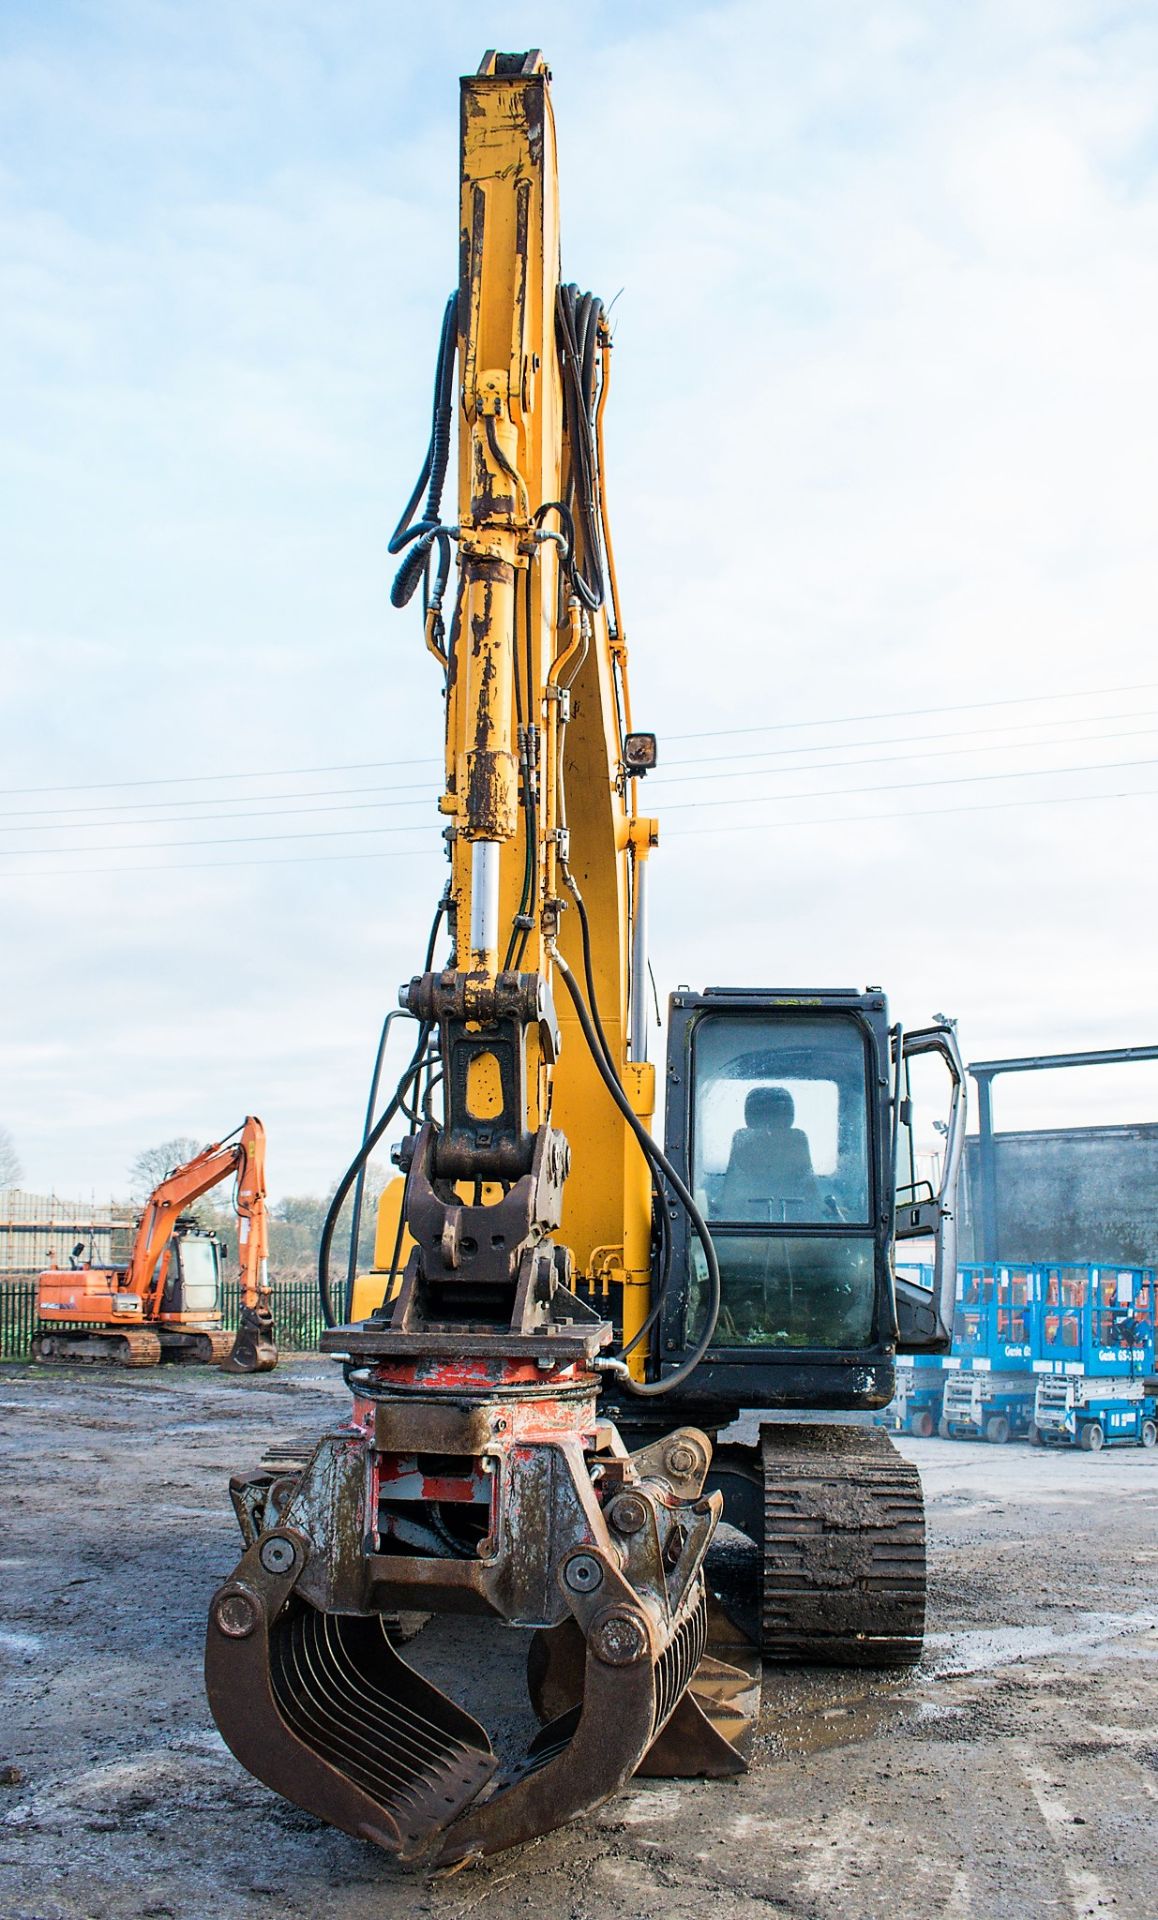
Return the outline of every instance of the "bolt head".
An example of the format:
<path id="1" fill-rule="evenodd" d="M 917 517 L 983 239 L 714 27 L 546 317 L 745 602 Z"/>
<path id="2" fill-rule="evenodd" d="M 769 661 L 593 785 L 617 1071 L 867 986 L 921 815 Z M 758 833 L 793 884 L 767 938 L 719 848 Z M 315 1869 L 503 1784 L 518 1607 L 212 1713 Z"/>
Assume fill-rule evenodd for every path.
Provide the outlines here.
<path id="1" fill-rule="evenodd" d="M 298 1556 L 292 1541 L 282 1535 L 272 1535 L 262 1543 L 259 1553 L 259 1558 L 264 1569 L 271 1574 L 280 1575 L 288 1573 L 293 1567 Z"/>
<path id="2" fill-rule="evenodd" d="M 611 1503 L 608 1512 L 608 1521 L 611 1527 L 620 1534 L 629 1536 L 638 1533 L 647 1523 L 647 1504 L 638 1494 L 624 1492 Z"/>
<path id="3" fill-rule="evenodd" d="M 573 1592 L 586 1594 L 597 1590 L 604 1580 L 603 1570 L 598 1560 L 591 1554 L 577 1553 L 567 1562 L 563 1576 L 565 1585 Z"/>
<path id="4" fill-rule="evenodd" d="M 694 1474 L 702 1464 L 697 1449 L 685 1442 L 677 1442 L 667 1450 L 664 1457 L 666 1466 L 671 1474 L 678 1478 L 686 1478 Z"/>
<path id="5" fill-rule="evenodd" d="M 640 1614 L 628 1608 L 615 1606 L 607 1608 L 592 1625 L 588 1640 L 589 1648 L 602 1663 L 618 1667 L 633 1665 L 648 1652 L 649 1638 L 645 1623 Z"/>
<path id="6" fill-rule="evenodd" d="M 254 1632 L 260 1621 L 260 1607 L 256 1598 L 243 1588 L 235 1587 L 221 1594 L 214 1603 L 213 1614 L 215 1623 L 222 1634 L 232 1639 L 244 1639 Z"/>

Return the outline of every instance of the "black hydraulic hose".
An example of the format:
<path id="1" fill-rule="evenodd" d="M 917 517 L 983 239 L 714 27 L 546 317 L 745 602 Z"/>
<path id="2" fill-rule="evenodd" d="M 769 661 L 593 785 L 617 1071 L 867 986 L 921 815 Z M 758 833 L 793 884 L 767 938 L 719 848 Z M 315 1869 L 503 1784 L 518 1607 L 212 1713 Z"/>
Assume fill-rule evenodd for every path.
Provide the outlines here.
<path id="1" fill-rule="evenodd" d="M 449 536 L 441 523 L 441 501 L 449 460 L 452 432 L 454 363 L 457 340 L 458 293 L 451 295 L 444 311 L 435 376 L 430 442 L 419 477 L 387 547 L 392 555 L 411 547 L 398 571 L 391 589 L 391 602 L 398 608 L 408 603 L 426 571 L 432 545 L 438 541 L 439 555 L 436 596 L 440 603 L 449 576 L 450 560 Z M 413 519 L 425 487 L 428 494 L 419 520 Z"/>
<path id="2" fill-rule="evenodd" d="M 366 1166 L 364 1161 L 358 1171 L 355 1183 L 350 1226 L 350 1246 L 347 1269 L 345 1305 L 345 1319 L 352 1319 L 354 1291 L 358 1260 L 358 1250 L 365 1185 Z M 390 1029 L 395 1019 L 403 1016 L 402 1009 L 394 1009 L 386 1015 L 381 1031 L 373 1069 L 362 1138 L 364 1143 L 373 1128 L 379 1085 Z"/>
<path id="3" fill-rule="evenodd" d="M 576 522 L 582 537 L 582 561 L 577 556 L 572 581 L 578 595 L 590 610 L 600 607 L 605 599 L 598 519 L 597 492 L 598 459 L 595 420 L 595 356 L 603 311 L 601 302 L 592 294 L 581 295 L 576 285 L 560 285 L 557 296 L 556 322 L 561 364 L 565 425 L 571 461 L 571 475 L 576 501 Z"/>
<path id="4" fill-rule="evenodd" d="M 560 862 L 565 883 L 572 896 L 578 913 L 581 935 L 584 976 L 588 1002 L 593 1025 L 604 1060 L 611 1072 L 617 1075 L 597 1001 L 594 974 L 593 953 L 589 921 L 584 900 L 569 868 L 565 862 Z"/>
<path id="5" fill-rule="evenodd" d="M 332 1242 L 337 1223 L 346 1198 L 355 1179 L 398 1111 L 410 1082 L 421 1067 L 431 1029 L 431 1023 L 422 1023 L 417 1046 L 383 1114 L 367 1136 L 340 1182 L 331 1202 L 323 1226 L 318 1255 L 318 1286 L 323 1318 L 328 1328 L 338 1324 L 334 1311 L 330 1288 L 329 1261 Z"/>
<path id="6" fill-rule="evenodd" d="M 672 1259 L 672 1243 L 670 1227 L 667 1216 L 665 1194 L 659 1189 L 656 1198 L 656 1218 L 661 1249 L 660 1258 L 660 1276 L 653 1301 L 645 1318 L 631 1339 L 624 1344 L 616 1357 L 625 1360 L 649 1334 L 661 1314 L 670 1282 Z"/>
<path id="7" fill-rule="evenodd" d="M 551 954 L 564 982 L 596 1068 L 649 1163 L 663 1176 L 684 1208 L 703 1249 L 708 1269 L 709 1300 L 704 1327 L 690 1356 L 671 1373 L 656 1382 L 640 1383 L 625 1376 L 621 1382 L 624 1390 L 638 1397 L 661 1397 L 688 1380 L 707 1352 L 715 1335 L 721 1304 L 721 1279 L 717 1255 L 706 1224 L 694 1198 L 682 1178 L 633 1111 L 597 1033 L 576 978 L 556 947 Z"/>
<path id="8" fill-rule="evenodd" d="M 606 1066 L 619 1082 L 599 1010 L 595 985 L 592 947 L 589 921 L 584 900 L 568 866 L 564 862 L 562 869 L 564 880 L 574 900 L 580 922 L 587 1001 Z M 661 1313 L 670 1281 L 672 1248 L 670 1230 L 666 1210 L 666 1198 L 661 1187 L 657 1190 L 657 1205 L 661 1239 L 660 1279 L 648 1313 L 641 1325 L 616 1357 L 625 1358 L 636 1348 L 652 1329 Z"/>
<path id="9" fill-rule="evenodd" d="M 366 1166 L 364 1160 L 357 1173 L 352 1209 L 350 1247 L 347 1270 L 345 1313 L 347 1320 L 352 1317 L 353 1301 L 365 1184 Z M 404 1017 L 403 1009 L 394 1009 L 385 1016 L 376 1055 L 362 1137 L 364 1145 L 373 1128 L 381 1073 L 390 1029 L 396 1019 Z M 431 926 L 423 970 L 428 973 L 432 967 L 439 926 L 449 905 L 449 887 L 441 897 Z"/>
<path id="10" fill-rule="evenodd" d="M 453 395 L 453 369 L 456 340 L 458 292 L 450 296 L 444 310 L 436 368 L 432 413 L 431 438 L 418 480 L 388 544 L 390 554 L 400 553 L 411 541 L 439 522 L 442 490 L 449 460 Z M 428 487 L 427 499 L 421 518 L 412 524 L 423 489 Z"/>
<path id="11" fill-rule="evenodd" d="M 415 537 L 415 541 L 399 567 L 390 589 L 390 601 L 395 608 L 402 608 L 408 604 L 428 569 L 432 548 L 437 542 L 439 553 L 434 595 L 440 605 L 449 579 L 451 559 L 450 537 L 448 531 L 440 524 Z"/>

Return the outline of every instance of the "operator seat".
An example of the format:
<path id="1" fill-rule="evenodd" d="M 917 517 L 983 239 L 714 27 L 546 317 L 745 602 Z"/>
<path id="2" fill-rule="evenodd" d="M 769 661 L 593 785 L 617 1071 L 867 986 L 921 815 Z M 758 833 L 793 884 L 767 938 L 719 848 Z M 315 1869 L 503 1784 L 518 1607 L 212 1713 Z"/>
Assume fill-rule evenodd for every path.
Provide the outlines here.
<path id="1" fill-rule="evenodd" d="M 722 1187 L 720 1215 L 725 1219 L 767 1222 L 816 1219 L 820 1196 L 807 1135 L 794 1126 L 794 1102 L 786 1088 L 766 1085 L 753 1088 L 747 1095 L 744 1112 L 745 1126 L 735 1132 Z"/>

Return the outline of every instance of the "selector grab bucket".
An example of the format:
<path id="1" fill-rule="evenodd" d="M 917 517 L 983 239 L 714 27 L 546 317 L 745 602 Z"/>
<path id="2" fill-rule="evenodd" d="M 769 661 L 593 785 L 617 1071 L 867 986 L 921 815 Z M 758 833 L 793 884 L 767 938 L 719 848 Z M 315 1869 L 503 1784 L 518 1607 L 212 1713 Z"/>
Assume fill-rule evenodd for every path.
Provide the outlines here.
<path id="1" fill-rule="evenodd" d="M 721 1496 L 701 1492 L 711 1446 L 694 1428 L 630 1457 L 611 1427 L 591 1424 L 586 1385 L 571 1402 L 545 1404 L 534 1381 L 530 1398 L 509 1395 L 474 1407 L 377 1405 L 351 1428 L 324 1438 L 296 1474 L 237 1477 L 232 1492 L 248 1548 L 211 1603 L 206 1649 L 206 1685 L 214 1719 L 233 1753 L 257 1778 L 299 1806 L 409 1862 L 449 1863 L 527 1842 L 601 1806 L 637 1772 L 726 1775 L 742 1770 L 739 1699 L 748 1679 L 709 1653 L 709 1605 L 703 1563 L 718 1520 Z M 399 1649 L 403 1619 L 422 1619 L 424 1605 L 463 1619 L 473 1665 L 485 1675 L 488 1655 L 475 1635 L 532 1626 L 528 1689 L 542 1728 L 515 1764 L 502 1764 L 482 1724 L 414 1667 Z M 436 1425 L 443 1441 L 462 1447 L 488 1433 L 485 1474 L 466 1453 L 397 1453 L 374 1442 L 420 1433 L 433 1440 Z M 490 1531 L 473 1549 L 450 1495 L 490 1489 Z M 453 1551 L 414 1553 L 425 1515 L 431 1541 Z M 367 1527 L 367 1487 L 376 1526 Z"/>
<path id="2" fill-rule="evenodd" d="M 574 1627 L 585 1637 L 582 1699 L 543 1727 L 522 1761 L 503 1774 L 483 1726 L 408 1664 L 392 1643 L 385 1619 L 324 1613 L 291 1593 L 280 1597 L 254 1549 L 213 1600 L 206 1655 L 208 1697 L 218 1726 L 234 1753 L 263 1783 L 334 1825 L 397 1854 L 404 1862 L 449 1863 L 523 1843 L 601 1805 L 639 1769 L 700 1662 L 706 1630 L 706 1602 L 701 1588 L 666 1646 L 636 1593 L 605 1563 L 598 1589 L 578 1600 Z"/>

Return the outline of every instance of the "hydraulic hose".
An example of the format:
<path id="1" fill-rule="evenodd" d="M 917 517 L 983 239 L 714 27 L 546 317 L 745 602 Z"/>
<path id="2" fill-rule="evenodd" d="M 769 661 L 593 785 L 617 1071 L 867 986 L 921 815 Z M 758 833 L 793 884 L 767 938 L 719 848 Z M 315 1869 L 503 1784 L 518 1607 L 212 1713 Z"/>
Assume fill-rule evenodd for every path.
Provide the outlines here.
<path id="1" fill-rule="evenodd" d="M 671 1232 L 667 1217 L 664 1193 L 660 1190 L 656 1197 L 655 1219 L 658 1223 L 658 1236 L 661 1248 L 660 1259 L 660 1277 L 653 1301 L 645 1318 L 631 1339 L 624 1344 L 616 1357 L 624 1361 L 650 1333 L 662 1311 L 670 1282 L 672 1254 Z"/>
<path id="2" fill-rule="evenodd" d="M 350 1245 L 347 1268 L 345 1307 L 345 1319 L 352 1319 L 354 1294 L 366 1172 L 364 1161 L 356 1176 L 350 1226 Z M 391 1027 L 395 1020 L 406 1016 L 401 1008 L 394 1008 L 385 1017 L 376 1053 L 362 1137 L 364 1142 L 372 1130 L 377 1103 L 379 1084 Z"/>
<path id="3" fill-rule="evenodd" d="M 580 924 L 587 1003 L 606 1067 L 619 1085 L 619 1080 L 611 1054 L 597 1000 L 589 919 L 583 898 L 569 866 L 564 862 L 561 866 L 562 875 L 575 904 Z M 626 1358 L 648 1335 L 661 1313 L 670 1281 L 672 1245 L 663 1190 L 658 1193 L 658 1215 L 661 1232 L 660 1278 L 653 1301 L 643 1322 L 617 1357 Z M 650 1147 L 655 1145 L 650 1135 L 646 1135 Z"/>
<path id="4" fill-rule="evenodd" d="M 350 1246 L 347 1269 L 345 1312 L 347 1320 L 352 1317 L 353 1299 L 365 1182 L 366 1165 L 364 1160 L 358 1170 L 355 1182 L 350 1234 Z M 363 1146 L 372 1130 L 380 1080 L 390 1029 L 395 1020 L 405 1017 L 402 1009 L 396 1008 L 386 1015 L 381 1032 L 374 1065 L 363 1131 Z M 430 930 L 423 971 L 428 973 L 432 968 L 439 927 L 449 905 L 449 886 L 441 896 Z"/>
<path id="5" fill-rule="evenodd" d="M 717 1255 L 704 1218 L 684 1180 L 633 1112 L 598 1034 L 576 978 L 554 944 L 549 949 L 572 1002 L 592 1059 L 612 1098 L 652 1167 L 665 1179 L 684 1208 L 703 1249 L 708 1269 L 708 1305 L 704 1327 L 691 1354 L 671 1373 L 656 1382 L 641 1383 L 625 1377 L 621 1385 L 635 1397 L 660 1398 L 688 1380 L 703 1359 L 715 1335 L 721 1304 L 721 1279 Z"/>
<path id="6" fill-rule="evenodd" d="M 318 1266 L 318 1286 L 323 1318 L 327 1327 L 333 1327 L 339 1323 L 334 1312 L 330 1288 L 329 1262 L 332 1241 L 341 1210 L 354 1181 L 400 1108 L 409 1084 L 421 1068 L 431 1030 L 431 1023 L 422 1023 L 415 1050 L 382 1116 L 364 1139 L 360 1148 L 337 1187 L 326 1216 L 319 1245 Z"/>
<path id="7" fill-rule="evenodd" d="M 441 524 L 441 501 L 449 460 L 452 432 L 454 363 L 457 339 L 458 293 L 451 295 L 444 311 L 436 366 L 430 443 L 417 482 L 389 542 L 387 551 L 397 555 L 416 542 L 401 564 L 391 589 L 391 603 L 398 608 L 408 603 L 426 571 L 433 543 L 439 542 L 439 559 L 435 594 L 440 604 L 450 570 L 450 546 L 448 534 Z M 419 520 L 413 519 L 425 487 L 428 495 Z"/>
<path id="8" fill-rule="evenodd" d="M 601 301 L 592 294 L 581 294 L 577 286 L 561 283 L 557 293 L 556 322 L 562 374 L 565 430 L 571 453 L 571 478 L 575 496 L 575 521 L 582 543 L 581 555 L 572 550 L 575 563 L 573 581 L 577 594 L 590 610 L 603 604 L 604 588 L 599 525 L 595 358 L 603 312 Z"/>

